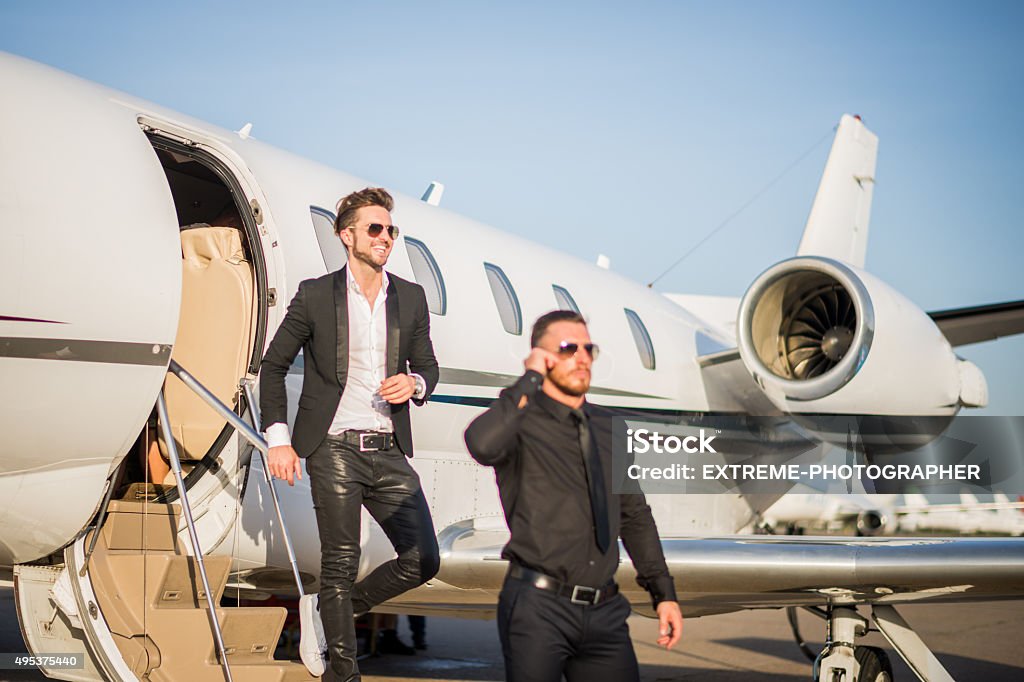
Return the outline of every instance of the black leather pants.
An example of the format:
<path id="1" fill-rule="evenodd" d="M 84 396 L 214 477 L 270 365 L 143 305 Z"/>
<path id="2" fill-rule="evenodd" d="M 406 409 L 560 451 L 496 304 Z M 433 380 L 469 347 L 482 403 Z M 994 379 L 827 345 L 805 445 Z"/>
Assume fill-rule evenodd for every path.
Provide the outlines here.
<path id="1" fill-rule="evenodd" d="M 440 558 L 432 521 L 417 475 L 399 449 L 362 452 L 329 436 L 309 457 L 307 463 L 322 550 L 321 568 L 320 611 L 328 644 L 330 663 L 324 680 L 360 680 L 356 659 L 354 616 L 427 581 L 438 572 Z M 360 518 L 362 505 L 366 508 L 388 536 L 398 556 L 376 568 L 370 575 L 356 583 L 360 554 Z"/>

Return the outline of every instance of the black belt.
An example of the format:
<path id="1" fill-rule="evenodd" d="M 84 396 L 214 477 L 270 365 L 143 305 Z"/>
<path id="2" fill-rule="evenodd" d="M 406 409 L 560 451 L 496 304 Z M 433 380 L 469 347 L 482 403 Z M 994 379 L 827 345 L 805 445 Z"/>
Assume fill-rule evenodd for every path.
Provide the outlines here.
<path id="1" fill-rule="evenodd" d="M 565 583 L 543 573 L 514 564 L 510 564 L 508 577 L 526 582 L 537 588 L 569 598 L 572 603 L 582 605 L 596 605 L 615 597 L 619 592 L 619 586 L 614 581 L 601 588 L 596 588 Z"/>
<path id="2" fill-rule="evenodd" d="M 367 430 L 346 430 L 340 434 L 329 436 L 354 447 L 363 452 L 368 451 L 388 450 L 395 447 L 395 441 L 394 434 L 390 432 L 375 431 Z"/>

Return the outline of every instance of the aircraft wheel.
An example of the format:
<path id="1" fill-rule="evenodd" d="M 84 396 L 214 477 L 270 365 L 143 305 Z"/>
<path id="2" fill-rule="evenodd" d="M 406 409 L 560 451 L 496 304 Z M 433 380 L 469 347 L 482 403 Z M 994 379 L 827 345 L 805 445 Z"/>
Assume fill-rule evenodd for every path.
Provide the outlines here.
<path id="1" fill-rule="evenodd" d="M 882 648 L 866 646 L 857 646 L 855 650 L 855 658 L 860 666 L 860 670 L 857 682 L 892 682 L 894 678 L 892 668 L 888 656 Z"/>

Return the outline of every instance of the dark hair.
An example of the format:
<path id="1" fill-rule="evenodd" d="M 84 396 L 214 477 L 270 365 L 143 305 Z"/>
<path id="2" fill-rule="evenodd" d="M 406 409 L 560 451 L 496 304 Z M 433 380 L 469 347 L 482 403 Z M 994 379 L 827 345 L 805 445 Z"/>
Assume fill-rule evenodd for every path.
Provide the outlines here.
<path id="1" fill-rule="evenodd" d="M 340 199 L 336 206 L 337 216 L 334 223 L 334 231 L 336 235 L 340 234 L 341 230 L 352 225 L 358 209 L 368 206 L 379 206 L 390 212 L 393 208 L 393 197 L 383 188 L 374 188 L 368 187 L 350 194 Z"/>
<path id="2" fill-rule="evenodd" d="M 539 341 L 545 334 L 549 326 L 554 323 L 561 322 L 571 322 L 580 323 L 586 325 L 586 321 L 580 313 L 570 310 L 556 310 L 547 313 L 538 318 L 533 326 L 531 334 L 531 347 L 537 347 Z"/>

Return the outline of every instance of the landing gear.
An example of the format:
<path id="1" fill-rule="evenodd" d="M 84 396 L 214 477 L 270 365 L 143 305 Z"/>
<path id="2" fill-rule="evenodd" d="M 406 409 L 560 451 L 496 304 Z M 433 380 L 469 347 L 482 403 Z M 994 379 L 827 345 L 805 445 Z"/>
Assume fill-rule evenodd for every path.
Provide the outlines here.
<path id="1" fill-rule="evenodd" d="M 935 682 L 954 682 L 953 678 L 917 634 L 896 610 L 892 605 L 877 605 L 872 606 L 872 616 L 879 630 L 919 678 Z"/>
<path id="2" fill-rule="evenodd" d="M 854 606 L 830 606 L 828 610 L 828 622 L 825 645 L 814 664 L 814 681 L 819 682 L 859 682 L 860 663 L 855 654 L 855 637 L 867 634 L 868 622 L 858 614 Z"/>
<path id="3" fill-rule="evenodd" d="M 860 667 L 856 682 L 893 682 L 893 671 L 888 656 L 882 648 L 866 646 L 857 646 L 855 650 L 855 658 Z"/>
<path id="4" fill-rule="evenodd" d="M 826 641 L 824 647 L 816 657 L 800 633 L 796 616 L 796 608 L 786 609 L 794 637 L 799 647 L 813 662 L 813 681 L 818 682 L 894 682 L 893 670 L 887 653 L 879 647 L 855 645 L 856 638 L 865 635 L 870 629 L 868 620 L 858 614 L 855 605 L 830 605 L 825 608 L 803 607 L 809 612 L 826 620 Z M 891 605 L 873 604 L 871 615 L 877 630 L 887 639 L 894 649 L 920 679 L 932 682 L 953 682 L 953 679 L 916 633 Z"/>

